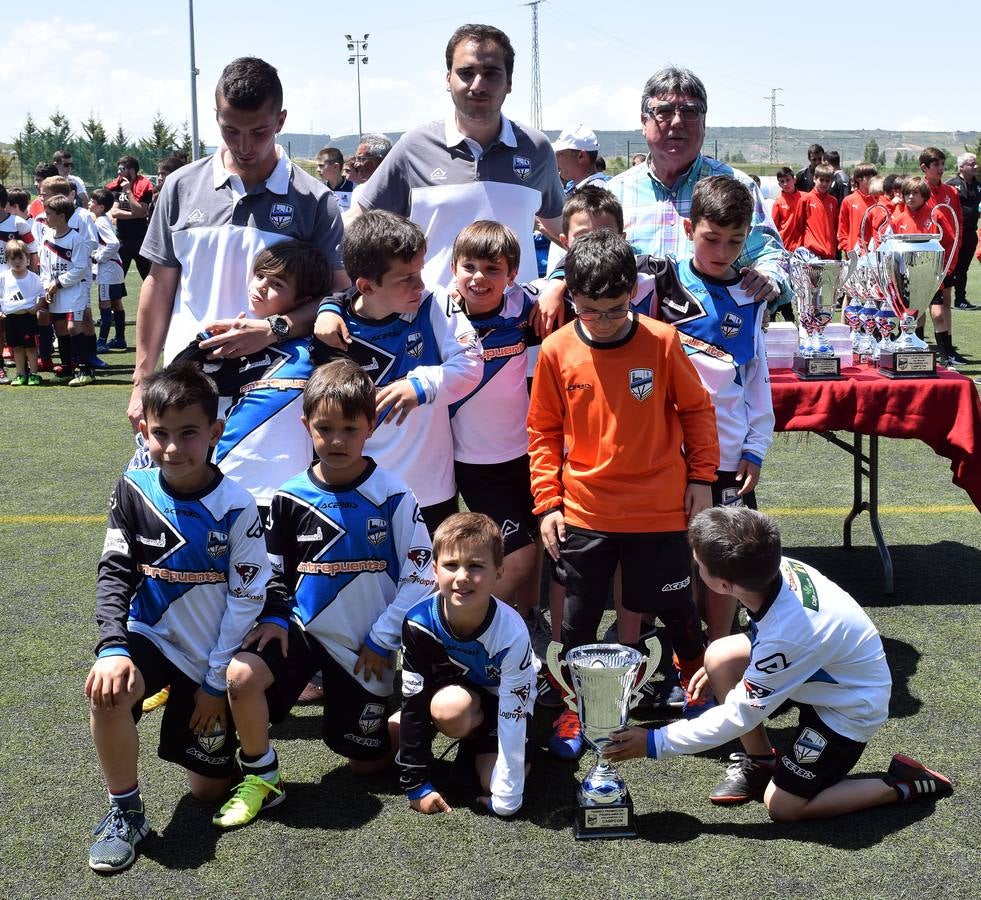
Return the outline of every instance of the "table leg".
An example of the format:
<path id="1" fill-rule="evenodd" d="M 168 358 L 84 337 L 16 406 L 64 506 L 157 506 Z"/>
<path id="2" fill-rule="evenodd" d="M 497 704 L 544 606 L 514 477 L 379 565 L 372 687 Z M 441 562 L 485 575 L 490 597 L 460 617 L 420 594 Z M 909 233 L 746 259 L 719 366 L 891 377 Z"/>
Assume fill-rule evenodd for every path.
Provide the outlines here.
<path id="1" fill-rule="evenodd" d="M 893 566 L 890 552 L 883 535 L 878 516 L 878 435 L 870 435 L 869 440 L 868 472 L 869 488 L 869 501 L 865 505 L 869 512 L 870 524 L 884 569 L 885 593 L 889 595 L 894 594 Z M 861 436 L 856 434 L 856 441 L 860 450 Z"/>
<path id="2" fill-rule="evenodd" d="M 851 534 L 852 522 L 867 506 L 864 500 L 864 495 L 862 479 L 863 475 L 863 458 L 862 435 L 855 432 L 853 436 L 853 446 L 849 447 L 838 439 L 833 442 L 842 447 L 853 456 L 853 499 L 852 508 L 846 516 L 843 525 L 843 546 L 847 549 L 851 549 Z"/>

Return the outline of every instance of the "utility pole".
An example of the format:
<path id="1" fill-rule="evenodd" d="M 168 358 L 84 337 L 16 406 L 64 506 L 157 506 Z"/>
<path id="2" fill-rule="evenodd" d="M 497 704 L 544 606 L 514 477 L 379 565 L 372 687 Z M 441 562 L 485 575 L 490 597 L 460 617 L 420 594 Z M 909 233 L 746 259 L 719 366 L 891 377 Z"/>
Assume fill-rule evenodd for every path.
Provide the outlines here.
<path id="1" fill-rule="evenodd" d="M 542 104 L 540 70 L 538 6 L 545 0 L 533 0 L 525 5 L 531 7 L 532 13 L 532 86 L 531 109 L 531 125 L 537 129 L 542 130 Z"/>
<path id="2" fill-rule="evenodd" d="M 775 163 L 777 155 L 777 116 L 776 111 L 778 106 L 783 106 L 783 103 L 777 103 L 777 91 L 784 90 L 778 86 L 771 89 L 771 94 L 763 99 L 770 100 L 771 106 L 771 115 L 769 141 L 769 163 Z"/>
<path id="3" fill-rule="evenodd" d="M 193 0 L 189 0 L 189 28 L 190 62 L 191 115 L 191 154 L 192 160 L 197 160 L 200 155 L 199 149 L 200 145 L 198 127 L 197 100 L 196 94 L 198 70 L 196 66 L 195 55 L 194 20 Z"/>
<path id="4" fill-rule="evenodd" d="M 367 41 L 369 34 L 365 33 L 362 39 L 352 39 L 351 34 L 346 34 L 347 48 L 350 54 L 348 63 L 356 66 L 358 114 L 358 132 L 359 140 L 362 135 L 362 116 L 360 74 L 360 64 L 368 64 L 368 57 L 364 54 L 367 49 Z"/>

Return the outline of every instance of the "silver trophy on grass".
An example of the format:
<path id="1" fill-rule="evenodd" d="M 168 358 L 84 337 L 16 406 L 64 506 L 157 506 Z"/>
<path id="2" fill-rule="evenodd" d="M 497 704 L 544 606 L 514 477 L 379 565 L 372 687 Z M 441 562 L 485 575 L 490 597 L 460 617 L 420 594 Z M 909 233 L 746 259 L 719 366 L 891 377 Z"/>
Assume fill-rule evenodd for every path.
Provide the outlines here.
<path id="1" fill-rule="evenodd" d="M 840 363 L 831 345 L 824 337 L 824 329 L 833 317 L 838 297 L 843 295 L 846 283 L 852 278 L 857 262 L 857 255 L 853 250 L 845 260 L 824 260 L 817 258 L 806 259 L 797 251 L 791 258 L 791 278 L 797 301 L 800 319 L 808 333 L 808 340 L 802 344 L 794 362 L 794 369 L 800 378 L 824 380 L 841 378 Z"/>
<path id="2" fill-rule="evenodd" d="M 660 644 L 655 637 L 646 642 L 648 657 L 632 648 L 618 644 L 591 644 L 574 648 L 565 655 L 564 665 L 569 671 L 572 689 L 562 675 L 561 644 L 552 641 L 547 650 L 547 667 L 563 689 L 565 701 L 579 716 L 584 740 L 597 753 L 597 761 L 582 780 L 578 794 L 578 804 L 574 834 L 577 839 L 637 837 L 630 793 L 615 767 L 599 755 L 609 740 L 609 733 L 626 726 L 630 709 L 639 701 L 641 688 L 652 676 L 660 659 Z"/>
<path id="3" fill-rule="evenodd" d="M 899 317 L 901 334 L 895 342 L 891 352 L 881 352 L 879 362 L 879 372 L 890 377 L 934 377 L 936 373 L 936 356 L 923 341 L 915 335 L 917 312 L 928 305 L 956 261 L 956 254 L 951 254 L 946 261 L 940 234 L 902 234 L 885 237 L 877 252 L 877 278 L 886 296 Z M 959 227 L 951 206 L 941 202 L 933 209 L 932 220 L 936 224 L 937 211 L 942 207 L 948 210 L 955 226 L 954 247 L 959 237 Z"/>

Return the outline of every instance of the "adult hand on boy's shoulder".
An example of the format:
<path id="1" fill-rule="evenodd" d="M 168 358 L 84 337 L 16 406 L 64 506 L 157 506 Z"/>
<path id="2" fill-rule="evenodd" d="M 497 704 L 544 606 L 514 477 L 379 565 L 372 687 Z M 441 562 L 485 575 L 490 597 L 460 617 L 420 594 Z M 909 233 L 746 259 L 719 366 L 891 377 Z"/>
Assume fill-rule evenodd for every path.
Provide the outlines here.
<path id="1" fill-rule="evenodd" d="M 711 486 L 703 484 L 689 483 L 686 489 L 685 496 L 685 511 L 689 521 L 696 515 L 703 510 L 712 507 L 712 495 Z"/>
<path id="2" fill-rule="evenodd" d="M 442 796 L 437 791 L 433 791 L 421 798 L 409 801 L 411 808 L 417 811 L 425 814 L 444 813 L 451 813 L 452 809 Z"/>
<path id="3" fill-rule="evenodd" d="M 735 480 L 741 484 L 737 496 L 744 496 L 753 490 L 758 483 L 761 470 L 760 466 L 748 460 L 744 459 L 738 464 Z"/>
<path id="4" fill-rule="evenodd" d="M 219 320 L 208 323 L 204 328 L 211 336 L 200 342 L 199 347 L 203 350 L 212 351 L 212 358 L 234 358 L 246 356 L 259 352 L 274 343 L 274 338 L 270 324 L 265 318 L 248 319 L 243 312 L 236 318 Z"/>
<path id="5" fill-rule="evenodd" d="M 757 269 L 746 267 L 739 270 L 742 277 L 741 286 L 744 291 L 760 301 L 768 301 L 776 299 L 780 294 L 780 288 L 775 279 Z"/>
<path id="6" fill-rule="evenodd" d="M 628 759 L 649 757 L 649 737 L 652 731 L 638 726 L 612 731 L 609 736 L 610 742 L 602 750 L 602 758 L 614 761 L 620 761 Z"/>
<path id="7" fill-rule="evenodd" d="M 94 708 L 110 709 L 115 707 L 123 695 L 130 693 L 135 689 L 137 678 L 137 670 L 130 657 L 123 655 L 111 655 L 96 660 L 91 669 L 85 684 L 85 694 Z"/>
<path id="8" fill-rule="evenodd" d="M 196 735 L 213 733 L 217 724 L 223 732 L 227 728 L 226 715 L 226 694 L 214 695 L 199 687 L 195 693 L 195 706 L 189 721 L 189 727 Z"/>
<path id="9" fill-rule="evenodd" d="M 328 310 L 318 314 L 314 326 L 314 337 L 325 344 L 336 349 L 346 351 L 352 340 L 343 317 L 334 312 Z"/>
<path id="10" fill-rule="evenodd" d="M 376 411 L 379 416 L 384 415 L 381 423 L 388 423 L 393 422 L 397 426 L 401 425 L 412 410 L 419 406 L 419 398 L 415 387 L 409 378 L 405 378 L 391 383 L 377 390 L 376 395 Z"/>
<path id="11" fill-rule="evenodd" d="M 360 647 L 358 658 L 354 667 L 354 674 L 358 675 L 363 671 L 364 682 L 370 682 L 373 676 L 378 680 L 382 680 L 385 668 L 393 669 L 394 661 L 391 654 L 383 656 L 373 651 L 366 643 Z"/>
<path id="12" fill-rule="evenodd" d="M 288 656 L 288 630 L 273 622 L 258 623 L 246 636 L 242 643 L 243 649 L 255 645 L 255 651 L 260 652 L 272 641 L 278 641 L 283 658 Z"/>
<path id="13" fill-rule="evenodd" d="M 555 509 L 543 515 L 540 521 L 540 531 L 545 548 L 553 560 L 558 561 L 560 557 L 561 546 L 565 541 L 566 537 L 564 515 L 561 509 Z"/>

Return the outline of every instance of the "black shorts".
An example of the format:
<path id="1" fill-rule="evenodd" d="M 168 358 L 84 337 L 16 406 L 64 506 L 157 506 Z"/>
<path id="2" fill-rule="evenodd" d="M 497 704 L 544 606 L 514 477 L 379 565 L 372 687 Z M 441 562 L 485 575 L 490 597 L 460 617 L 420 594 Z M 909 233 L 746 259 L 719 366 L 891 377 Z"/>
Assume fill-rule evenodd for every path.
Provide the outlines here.
<path id="1" fill-rule="evenodd" d="M 942 306 L 944 302 L 943 292 L 942 290 L 938 290 L 931 300 L 929 305 L 932 306 L 937 305 Z"/>
<path id="2" fill-rule="evenodd" d="M 269 641 L 258 655 L 268 666 L 275 680 L 266 693 L 271 722 L 280 722 L 287 716 L 312 676 L 318 671 L 322 672 L 324 689 L 323 740 L 330 749 L 349 759 L 371 761 L 385 758 L 391 752 L 391 741 L 388 729 L 386 699 L 367 690 L 363 682 L 351 676 L 327 651 L 318 641 L 291 621 L 289 628 L 288 658 L 283 658 L 277 641 Z M 239 652 L 256 653 L 251 647 Z"/>
<path id="3" fill-rule="evenodd" d="M 169 685 L 171 693 L 163 710 L 158 751 L 158 756 L 203 776 L 219 779 L 231 777 L 237 770 L 235 755 L 238 744 L 231 714 L 226 701 L 227 729 L 225 733 L 198 736 L 188 727 L 195 707 L 195 694 L 200 686 L 173 664 L 154 643 L 141 634 L 130 632 L 128 641 L 131 659 L 143 678 L 145 685 L 144 697 L 151 696 Z M 138 722 L 142 714 L 142 701 L 133 706 L 133 719 Z"/>
<path id="4" fill-rule="evenodd" d="M 124 283 L 114 284 L 100 284 L 97 285 L 98 291 L 98 298 L 100 302 L 108 302 L 121 299 L 127 295 L 126 287 Z"/>
<path id="5" fill-rule="evenodd" d="M 736 496 L 742 484 L 736 481 L 736 471 L 716 471 L 717 479 L 712 485 L 712 501 L 714 506 L 726 506 L 737 507 L 744 506 L 754 510 L 757 509 L 755 490 L 741 497 Z"/>
<path id="6" fill-rule="evenodd" d="M 845 778 L 855 765 L 867 745 L 842 736 L 825 724 L 810 705 L 800 703 L 800 721 L 791 746 L 778 763 L 772 780 L 778 788 L 799 797 L 810 799 Z"/>
<path id="7" fill-rule="evenodd" d="M 537 520 L 533 513 L 533 500 L 530 487 L 530 465 L 528 455 L 513 460 L 491 464 L 455 463 L 455 477 L 459 492 L 469 510 L 490 516 L 501 528 L 505 556 L 533 542 L 537 533 Z"/>
<path id="8" fill-rule="evenodd" d="M 6 344 L 13 348 L 34 348 L 39 330 L 37 317 L 35 313 L 9 314 L 3 321 L 5 325 L 5 336 Z"/>
<path id="9" fill-rule="evenodd" d="M 459 511 L 459 507 L 456 496 L 447 500 L 425 507 L 420 507 L 420 511 L 431 538 L 442 521 L 451 515 Z"/>
<path id="10" fill-rule="evenodd" d="M 456 685 L 464 688 L 476 696 L 479 700 L 484 717 L 475 734 L 466 738 L 475 754 L 498 753 L 498 718 L 499 702 L 497 696 L 482 688 L 461 678 L 455 678 L 439 683 L 434 690 L 434 695 L 447 686 Z"/>

